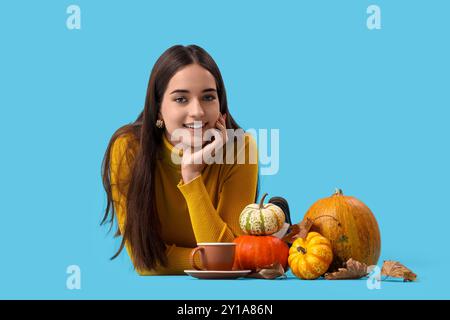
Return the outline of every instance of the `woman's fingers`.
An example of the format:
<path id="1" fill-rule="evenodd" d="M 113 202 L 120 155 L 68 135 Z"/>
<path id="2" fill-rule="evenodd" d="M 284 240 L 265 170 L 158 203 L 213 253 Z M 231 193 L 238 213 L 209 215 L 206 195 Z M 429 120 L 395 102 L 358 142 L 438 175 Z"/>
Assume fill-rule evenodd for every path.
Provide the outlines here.
<path id="1" fill-rule="evenodd" d="M 224 126 L 226 127 L 226 122 L 225 121 L 226 117 L 226 113 L 225 115 L 221 115 L 219 118 L 221 122 L 223 125 Z"/>
<path id="2" fill-rule="evenodd" d="M 226 127 L 220 123 L 217 123 L 217 127 L 219 128 L 221 137 L 222 137 L 222 144 L 225 144 L 228 140 L 227 134 Z"/>
<path id="3" fill-rule="evenodd" d="M 226 126 L 225 119 L 223 115 L 221 115 L 216 123 L 217 123 L 218 128 L 224 133 L 225 131 L 226 133 Z"/>
<path id="4" fill-rule="evenodd" d="M 198 163 L 202 162 L 201 159 L 203 159 L 203 161 L 205 157 L 210 158 L 211 154 L 213 157 L 217 151 L 222 148 L 227 143 L 228 139 L 225 121 L 224 117 L 221 115 L 216 122 L 215 126 L 217 131 L 214 135 L 214 140 L 208 143 L 202 148 L 200 150 L 195 148 L 192 146 L 188 148 L 190 150 L 186 150 L 184 159 L 186 164 Z"/>

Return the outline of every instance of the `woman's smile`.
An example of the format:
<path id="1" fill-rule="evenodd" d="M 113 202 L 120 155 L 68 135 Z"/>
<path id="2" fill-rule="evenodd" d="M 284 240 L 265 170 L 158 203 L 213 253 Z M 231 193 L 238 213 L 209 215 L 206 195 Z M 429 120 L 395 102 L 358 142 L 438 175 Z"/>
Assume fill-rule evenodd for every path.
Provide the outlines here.
<path id="1" fill-rule="evenodd" d="M 205 128 L 207 124 L 207 122 L 203 123 L 200 121 L 194 121 L 196 122 L 187 123 L 183 124 L 183 128 L 184 127 L 192 130 Z"/>

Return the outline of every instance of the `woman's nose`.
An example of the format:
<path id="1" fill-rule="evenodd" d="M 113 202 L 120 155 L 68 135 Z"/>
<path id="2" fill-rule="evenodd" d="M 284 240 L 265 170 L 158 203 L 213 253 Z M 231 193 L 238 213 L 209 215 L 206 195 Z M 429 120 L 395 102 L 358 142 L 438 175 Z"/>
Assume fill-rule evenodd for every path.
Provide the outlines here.
<path id="1" fill-rule="evenodd" d="M 189 113 L 192 118 L 201 118 L 204 116 L 204 112 L 203 108 L 201 104 L 197 99 L 193 99 L 189 109 Z"/>

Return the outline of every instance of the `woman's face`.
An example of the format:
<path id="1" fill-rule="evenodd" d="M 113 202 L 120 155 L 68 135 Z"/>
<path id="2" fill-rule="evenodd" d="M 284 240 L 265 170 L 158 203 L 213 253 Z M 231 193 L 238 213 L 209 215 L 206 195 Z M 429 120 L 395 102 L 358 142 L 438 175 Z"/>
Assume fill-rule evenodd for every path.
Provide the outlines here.
<path id="1" fill-rule="evenodd" d="M 159 119 L 164 120 L 166 137 L 174 145 L 181 143 L 192 146 L 197 145 L 194 141 L 203 143 L 202 137 L 205 131 L 211 128 L 215 128 L 215 124 L 220 115 L 220 107 L 215 80 L 212 74 L 204 68 L 196 64 L 191 64 L 181 69 L 173 76 L 169 82 L 163 97 L 159 117 Z M 178 135 L 173 135 L 174 131 L 186 133 L 182 138 Z M 197 129 L 191 128 L 195 124 Z M 194 133 L 198 138 L 194 140 Z"/>

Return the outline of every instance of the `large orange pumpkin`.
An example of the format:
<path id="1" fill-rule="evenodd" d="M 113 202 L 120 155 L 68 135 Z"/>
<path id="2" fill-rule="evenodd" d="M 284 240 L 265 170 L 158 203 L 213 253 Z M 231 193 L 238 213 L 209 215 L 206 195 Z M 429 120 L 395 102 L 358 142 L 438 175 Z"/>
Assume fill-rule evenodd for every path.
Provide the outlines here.
<path id="1" fill-rule="evenodd" d="M 330 197 L 319 200 L 312 205 L 306 213 L 304 218 L 309 218 L 313 220 L 313 224 L 311 230 L 319 233 L 323 236 L 330 240 L 333 251 L 333 261 L 328 271 L 334 271 L 343 266 L 344 262 L 351 258 L 368 265 L 375 265 L 379 259 L 381 247 L 380 233 L 376 219 L 370 209 L 363 203 L 354 197 L 343 195 L 342 190 L 336 189 L 335 193 Z"/>
<path id="2" fill-rule="evenodd" d="M 284 270 L 287 270 L 288 262 L 289 249 L 286 243 L 277 237 L 271 236 L 260 236 L 245 235 L 235 238 L 234 242 L 236 243 L 235 259 L 233 269 L 236 270 L 250 270 L 255 271 L 259 268 L 262 268 L 278 262 L 283 266 Z"/>

